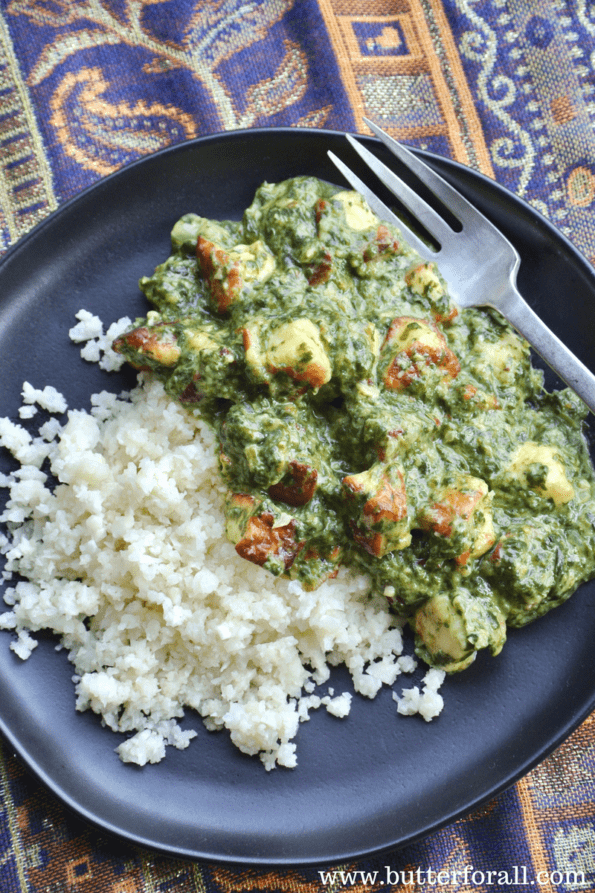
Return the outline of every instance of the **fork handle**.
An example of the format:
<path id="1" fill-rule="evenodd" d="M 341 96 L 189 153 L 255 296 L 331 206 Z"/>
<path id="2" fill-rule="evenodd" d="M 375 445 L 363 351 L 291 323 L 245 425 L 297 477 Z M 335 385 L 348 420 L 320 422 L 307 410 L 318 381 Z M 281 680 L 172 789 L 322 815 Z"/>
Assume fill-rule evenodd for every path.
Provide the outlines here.
<path id="1" fill-rule="evenodd" d="M 595 415 L 595 376 L 544 323 L 528 304 L 511 283 L 507 293 L 499 303 L 497 308 L 502 314 L 525 338 L 546 363 L 550 366 L 569 387 L 575 391 L 591 411 Z"/>

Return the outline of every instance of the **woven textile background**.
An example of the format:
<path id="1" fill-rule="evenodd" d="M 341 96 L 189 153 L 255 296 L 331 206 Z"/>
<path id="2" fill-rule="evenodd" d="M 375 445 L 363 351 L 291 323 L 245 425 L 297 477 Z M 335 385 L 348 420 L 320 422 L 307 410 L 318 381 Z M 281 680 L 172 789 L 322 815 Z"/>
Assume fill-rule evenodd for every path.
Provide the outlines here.
<path id="1" fill-rule="evenodd" d="M 6 249 L 59 204 L 126 163 L 181 140 L 227 129 L 287 125 L 365 132 L 364 114 L 404 141 L 453 158 L 497 179 L 548 217 L 590 259 L 595 259 L 595 5 L 581 0 L 317 0 L 0 0 L 0 248 Z M 415 869 L 460 869 L 459 882 L 441 888 L 466 893 L 496 889 L 494 884 L 476 882 L 461 874 L 467 864 L 481 873 L 527 866 L 527 887 L 518 879 L 506 888 L 554 891 L 595 891 L 595 721 L 592 717 L 555 753 L 516 786 L 473 815 L 396 854 L 342 868 L 349 871 L 381 872 L 374 883 L 360 875 L 336 875 L 325 886 L 317 870 L 251 871 L 177 862 L 120 842 L 82 824 L 25 772 L 6 746 L 0 758 L 0 893 L 136 893 L 258 891 L 424 890 L 441 889 L 415 877 Z M 385 865 L 405 874 L 386 884 Z"/>

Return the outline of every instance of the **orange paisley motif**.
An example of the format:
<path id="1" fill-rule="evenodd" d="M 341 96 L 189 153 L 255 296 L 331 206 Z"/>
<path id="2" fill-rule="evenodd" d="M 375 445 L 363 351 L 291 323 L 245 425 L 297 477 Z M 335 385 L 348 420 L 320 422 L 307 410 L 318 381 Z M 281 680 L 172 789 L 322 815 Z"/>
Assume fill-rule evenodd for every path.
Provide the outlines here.
<path id="1" fill-rule="evenodd" d="M 209 3 L 195 1 L 185 5 L 189 15 L 186 22 L 180 22 L 178 39 L 167 38 L 153 30 L 151 17 L 145 14 L 147 8 L 164 0 L 122 0 L 117 4 L 102 0 L 12 0 L 7 10 L 13 16 L 25 16 L 40 26 L 54 28 L 55 32 L 40 52 L 28 76 L 29 86 L 38 86 L 66 65 L 71 69 L 76 58 L 96 53 L 106 47 L 137 48 L 149 55 L 141 68 L 142 73 L 156 76 L 174 69 L 184 69 L 207 90 L 223 130 L 248 127 L 289 107 L 302 99 L 308 86 L 308 58 L 296 40 L 284 40 L 285 55 L 274 75 L 251 84 L 247 92 L 247 109 L 239 111 L 220 66 L 251 44 L 267 39 L 272 29 L 295 4 L 295 0 L 215 0 Z M 83 156 L 85 166 L 103 172 L 92 148 L 89 152 L 61 126 L 59 139 L 71 147 L 67 152 L 78 160 Z M 54 95 L 69 93 L 80 95 L 79 106 L 89 92 L 84 82 L 88 74 L 73 75 L 71 70 Z M 156 110 L 159 119 L 167 118 L 167 131 L 176 119 L 181 132 L 186 130 L 188 120 L 177 110 L 168 106 Z M 148 113 L 141 100 L 133 108 L 124 107 L 123 115 L 129 119 L 136 116 L 142 118 Z M 110 148 L 123 137 L 117 127 L 113 139 L 106 139 L 101 120 L 98 141 Z M 140 129 L 144 143 L 155 143 L 156 134 L 143 122 Z M 71 127 L 63 122 L 70 131 L 87 126 L 88 120 Z M 92 105 L 97 104 L 94 85 L 90 88 Z M 126 135 L 125 148 L 130 146 L 130 137 Z M 114 169 L 108 157 L 107 168 Z M 158 137 L 156 146 L 164 145 Z M 100 58 L 108 56 L 104 49 Z M 94 135 L 95 120 L 90 131 Z"/>
<path id="2" fill-rule="evenodd" d="M 155 103 L 149 104 L 141 99 L 133 105 L 124 102 L 112 103 L 104 95 L 111 86 L 104 78 L 100 68 L 85 68 L 76 73 L 69 73 L 64 77 L 51 99 L 51 122 L 66 154 L 88 169 L 100 175 L 106 175 L 119 168 L 124 163 L 146 154 L 152 153 L 170 144 L 196 135 L 196 127 L 191 117 L 176 107 Z"/>

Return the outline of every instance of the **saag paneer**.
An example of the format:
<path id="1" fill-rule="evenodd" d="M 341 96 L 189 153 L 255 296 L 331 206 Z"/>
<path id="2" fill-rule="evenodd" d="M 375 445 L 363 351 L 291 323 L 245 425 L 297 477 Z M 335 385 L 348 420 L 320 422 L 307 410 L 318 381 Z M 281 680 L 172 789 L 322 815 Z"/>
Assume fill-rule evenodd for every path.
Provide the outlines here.
<path id="1" fill-rule="evenodd" d="M 468 666 L 480 648 L 501 651 L 508 626 L 521 627 L 565 600 L 595 569 L 595 479 L 582 431 L 586 408 L 571 391 L 545 392 L 542 373 L 532 368 L 528 346 L 498 314 L 487 309 L 457 310 L 436 267 L 421 260 L 392 225 L 380 221 L 357 193 L 337 189 L 314 178 L 302 177 L 260 187 L 241 222 L 216 222 L 188 213 L 172 229 L 173 254 L 139 285 L 154 308 L 114 345 L 138 369 L 151 370 L 163 379 L 168 394 L 213 424 L 220 443 L 220 471 L 229 488 L 226 504 L 227 534 L 242 558 L 299 581 L 311 591 L 346 563 L 369 573 L 373 590 L 383 594 L 415 630 L 417 652 L 430 664 L 452 672 Z"/>

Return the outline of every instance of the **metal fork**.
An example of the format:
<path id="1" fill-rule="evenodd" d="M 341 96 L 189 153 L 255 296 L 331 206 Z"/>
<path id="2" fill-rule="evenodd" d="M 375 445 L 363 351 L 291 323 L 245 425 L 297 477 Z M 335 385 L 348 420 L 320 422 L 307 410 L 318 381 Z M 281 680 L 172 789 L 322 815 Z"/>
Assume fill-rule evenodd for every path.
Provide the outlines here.
<path id="1" fill-rule="evenodd" d="M 410 187 L 354 138 L 347 134 L 348 141 L 380 180 L 403 204 L 440 245 L 438 250 L 431 249 L 399 218 L 331 151 L 328 155 L 354 189 L 362 194 L 379 217 L 396 224 L 425 261 L 434 260 L 448 284 L 451 297 L 461 307 L 489 306 L 499 311 L 526 339 L 543 359 L 582 399 L 591 411 L 595 414 L 595 376 L 560 340 L 528 305 L 516 289 L 516 276 L 520 261 L 517 251 L 496 227 L 455 189 L 416 156 L 370 121 L 364 118 L 370 128 L 396 157 L 413 172 L 452 213 L 463 227 L 457 232 Z"/>

